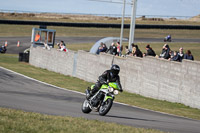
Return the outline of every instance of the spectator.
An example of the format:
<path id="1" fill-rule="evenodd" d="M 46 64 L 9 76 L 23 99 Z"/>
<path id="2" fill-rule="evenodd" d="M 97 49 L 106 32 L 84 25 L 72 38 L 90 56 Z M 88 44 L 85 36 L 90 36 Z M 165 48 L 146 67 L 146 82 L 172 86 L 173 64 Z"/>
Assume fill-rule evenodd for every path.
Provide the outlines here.
<path id="1" fill-rule="evenodd" d="M 60 45 L 59 43 L 60 49 L 57 50 L 62 51 L 68 52 L 68 51 L 64 43 L 60 43 Z"/>
<path id="2" fill-rule="evenodd" d="M 123 51 L 123 47 L 121 45 L 120 47 L 120 42 L 117 42 L 117 55 L 120 56 L 122 51 Z"/>
<path id="3" fill-rule="evenodd" d="M 184 59 L 184 54 L 182 46 L 179 50 L 178 54 L 180 57 L 180 62 L 182 62 L 183 57 Z"/>
<path id="4" fill-rule="evenodd" d="M 161 55 L 160 53 L 160 58 L 169 59 L 170 57 L 170 49 L 168 44 L 165 44 L 163 47 Z"/>
<path id="5" fill-rule="evenodd" d="M 107 47 L 106 46 L 102 41 L 97 51 L 97 55 L 98 54 L 101 52 L 106 52 L 107 51 Z"/>
<path id="6" fill-rule="evenodd" d="M 106 44 L 103 44 L 103 51 L 101 52 L 106 52 L 108 48 L 107 48 Z"/>
<path id="7" fill-rule="evenodd" d="M 125 51 L 126 53 L 125 54 L 126 56 L 131 54 L 131 52 L 128 48 L 128 46 L 125 46 Z"/>
<path id="8" fill-rule="evenodd" d="M 132 48 L 136 45 L 134 43 L 131 44 Z"/>
<path id="9" fill-rule="evenodd" d="M 62 46 L 63 48 L 63 45 L 66 49 L 66 43 L 65 45 L 64 41 L 61 40 L 60 43 L 57 43 L 58 49 L 60 50 Z"/>
<path id="10" fill-rule="evenodd" d="M 142 59 L 143 55 L 139 48 L 138 49 L 138 45 L 134 45 L 132 53 L 133 53 L 133 56 L 140 57 L 141 57 Z"/>
<path id="11" fill-rule="evenodd" d="M 190 50 L 187 50 L 186 54 L 184 55 L 184 59 L 193 60 L 194 60 L 194 58 Z"/>
<path id="12" fill-rule="evenodd" d="M 131 44 L 132 48 L 131 52 L 134 53 L 136 51 L 135 44 L 133 43 Z"/>
<path id="13" fill-rule="evenodd" d="M 35 37 L 34 41 L 37 42 L 38 42 L 42 39 L 41 38 L 39 31 L 35 36 Z"/>
<path id="14" fill-rule="evenodd" d="M 61 49 L 60 43 L 57 43 L 58 49 Z"/>
<path id="15" fill-rule="evenodd" d="M 66 47 L 66 43 L 65 45 L 64 41 L 61 41 L 60 44 L 64 44 L 62 45 Z"/>
<path id="16" fill-rule="evenodd" d="M 171 50 L 170 54 L 171 52 L 171 57 L 167 60 L 174 61 L 179 61 L 180 63 L 180 57 L 177 51 L 172 52 Z"/>
<path id="17" fill-rule="evenodd" d="M 155 58 L 156 55 L 154 51 L 150 46 L 149 43 L 146 47 L 147 53 L 144 53 L 144 56 L 154 56 Z"/>
<path id="18" fill-rule="evenodd" d="M 108 48 L 106 52 L 109 52 L 110 50 L 110 54 L 115 55 L 117 54 L 117 46 L 116 48 L 114 41 L 109 48 L 109 50 Z"/>

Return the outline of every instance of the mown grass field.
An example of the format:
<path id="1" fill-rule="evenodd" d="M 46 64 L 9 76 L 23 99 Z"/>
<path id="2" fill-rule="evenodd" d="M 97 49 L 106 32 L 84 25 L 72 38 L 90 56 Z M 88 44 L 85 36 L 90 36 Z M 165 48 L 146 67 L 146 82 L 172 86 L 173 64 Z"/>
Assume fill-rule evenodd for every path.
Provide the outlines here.
<path id="1" fill-rule="evenodd" d="M 56 30 L 56 36 L 60 36 L 65 37 L 65 36 L 70 37 L 77 36 L 81 36 L 88 37 L 86 36 L 95 37 L 119 37 L 120 35 L 121 29 L 119 28 L 93 28 L 95 27 L 88 28 L 68 27 L 62 27 L 48 26 L 48 29 L 52 29 Z M 164 37 L 171 33 L 172 37 L 173 38 L 182 38 L 199 39 L 200 34 L 200 30 L 183 30 L 165 29 L 166 30 L 160 29 L 136 29 L 135 32 L 135 38 L 162 38 L 162 42 L 164 38 Z M 3 37 L 10 37 L 27 36 L 31 36 L 32 34 L 32 28 L 35 27 L 39 28 L 39 26 L 27 25 L 14 25 L 0 24 L 0 36 Z M 124 35 L 122 35 L 126 38 L 129 38 L 129 29 L 124 29 Z"/>
<path id="2" fill-rule="evenodd" d="M 54 72 L 50 72 L 44 69 L 37 68 L 30 65 L 28 63 L 18 62 L 18 55 L 6 55 L 8 54 L 2 55 L 1 53 L 0 58 L 0 66 L 4 67 L 25 75 L 39 80 L 45 82 L 64 88 L 65 88 L 82 92 L 85 92 L 85 89 L 89 86 L 93 84 L 76 78 L 59 74 Z M 166 101 L 162 101 L 154 99 L 148 98 L 138 95 L 126 92 L 121 93 L 116 97 L 116 101 L 144 108 L 153 110 L 172 114 L 191 118 L 200 120 L 200 110 L 198 109 L 191 108 L 182 104 L 176 103 L 171 103 Z"/>
<path id="3" fill-rule="evenodd" d="M 128 126 L 111 123 L 103 122 L 96 120 L 89 120 L 82 118 L 76 118 L 68 117 L 56 116 L 44 115 L 37 113 L 26 112 L 17 110 L 10 109 L 0 108 L 0 132 L 3 133 L 95 133 L 93 132 L 100 133 L 131 133 L 165 133 L 160 131 L 152 129 L 136 128 Z"/>

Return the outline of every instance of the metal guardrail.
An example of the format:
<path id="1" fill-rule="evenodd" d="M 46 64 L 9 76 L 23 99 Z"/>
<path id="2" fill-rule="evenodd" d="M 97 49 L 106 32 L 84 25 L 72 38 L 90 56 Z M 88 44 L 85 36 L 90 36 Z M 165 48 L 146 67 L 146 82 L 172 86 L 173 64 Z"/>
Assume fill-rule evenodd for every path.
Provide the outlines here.
<path id="1" fill-rule="evenodd" d="M 23 25 L 39 25 L 52 26 L 56 26 L 73 27 L 87 27 L 104 28 L 121 28 L 121 24 L 116 24 L 98 23 L 76 23 L 58 22 L 54 22 L 36 21 L 29 21 L 11 20 L 0 20 L 0 24 L 6 24 Z M 136 24 L 136 29 L 183 29 L 196 30 L 200 30 L 200 26 L 198 25 L 150 25 Z M 124 24 L 124 28 L 130 28 L 130 24 Z"/>

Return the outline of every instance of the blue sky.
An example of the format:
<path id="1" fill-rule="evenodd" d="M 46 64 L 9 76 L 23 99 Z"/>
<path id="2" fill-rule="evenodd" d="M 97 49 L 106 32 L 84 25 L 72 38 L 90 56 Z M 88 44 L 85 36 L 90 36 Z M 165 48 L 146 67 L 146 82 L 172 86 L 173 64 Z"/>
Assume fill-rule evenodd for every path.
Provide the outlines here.
<path id="1" fill-rule="evenodd" d="M 22 11 L 41 12 L 48 12 L 67 13 L 71 13 L 102 14 L 121 14 L 123 5 L 122 4 L 118 4 L 102 2 L 97 2 L 86 0 L 32 0 L 0 0 L 0 9 L 3 10 L 18 10 Z M 137 11 L 137 15 L 153 15 L 172 16 L 195 16 L 200 14 L 200 0 L 138 0 Z M 126 13 L 127 15 L 131 14 L 131 7 L 130 5 L 126 5 Z M 110 1 L 121 1 L 119 0 L 107 0 Z M 129 2 L 132 0 L 125 0 Z"/>

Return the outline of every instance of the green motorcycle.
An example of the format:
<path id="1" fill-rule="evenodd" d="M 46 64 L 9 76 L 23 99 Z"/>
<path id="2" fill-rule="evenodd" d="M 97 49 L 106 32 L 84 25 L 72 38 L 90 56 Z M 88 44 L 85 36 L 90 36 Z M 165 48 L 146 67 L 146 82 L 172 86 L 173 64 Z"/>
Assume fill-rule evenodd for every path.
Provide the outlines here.
<path id="1" fill-rule="evenodd" d="M 86 90 L 86 101 L 85 99 L 82 105 L 82 112 L 85 113 L 90 113 L 94 108 L 98 113 L 99 111 L 99 115 L 103 116 L 107 114 L 111 108 L 116 95 L 119 93 L 119 87 L 117 83 L 115 82 L 111 82 L 107 84 L 109 85 L 103 84 L 99 90 L 95 95 L 88 99 L 89 93 L 90 93 L 89 90 Z M 94 85 L 93 86 L 92 84 L 91 89 L 93 89 Z"/>

